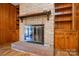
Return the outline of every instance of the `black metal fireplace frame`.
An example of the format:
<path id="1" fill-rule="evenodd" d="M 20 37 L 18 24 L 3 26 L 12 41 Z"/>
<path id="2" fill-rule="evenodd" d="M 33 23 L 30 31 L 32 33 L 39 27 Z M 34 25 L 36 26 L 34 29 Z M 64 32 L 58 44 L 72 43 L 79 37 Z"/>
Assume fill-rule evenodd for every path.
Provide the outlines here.
<path id="1" fill-rule="evenodd" d="M 43 42 L 39 42 L 29 41 L 26 42 L 33 43 L 40 44 L 44 45 L 44 24 L 31 24 L 32 27 L 33 26 L 43 26 L 43 31 L 42 36 L 43 34 L 42 41 Z M 26 25 L 29 26 L 30 26 L 30 25 Z"/>

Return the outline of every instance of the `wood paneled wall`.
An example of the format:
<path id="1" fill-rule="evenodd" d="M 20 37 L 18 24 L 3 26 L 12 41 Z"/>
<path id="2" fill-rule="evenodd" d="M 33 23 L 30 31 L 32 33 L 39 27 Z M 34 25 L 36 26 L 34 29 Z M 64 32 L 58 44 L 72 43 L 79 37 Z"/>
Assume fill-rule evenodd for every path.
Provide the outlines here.
<path id="1" fill-rule="evenodd" d="M 16 19 L 17 13 L 16 15 L 16 10 L 15 6 L 12 5 L 7 3 L 2 3 L 4 4 L 0 4 L 0 44 L 11 42 L 16 41 L 17 40 L 15 36 L 14 38 L 14 35 L 17 36 L 16 33 Z"/>
<path id="2" fill-rule="evenodd" d="M 76 30 L 78 30 L 79 32 L 79 3 L 75 3 L 74 6 L 75 6 L 74 9 L 74 22 L 75 26 L 74 24 Z"/>

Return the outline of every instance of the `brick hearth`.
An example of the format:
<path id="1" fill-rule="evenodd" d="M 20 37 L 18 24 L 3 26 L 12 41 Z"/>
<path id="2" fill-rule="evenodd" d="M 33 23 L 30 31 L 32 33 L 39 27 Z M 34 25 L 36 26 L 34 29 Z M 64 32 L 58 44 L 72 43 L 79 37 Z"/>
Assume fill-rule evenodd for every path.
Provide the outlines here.
<path id="1" fill-rule="evenodd" d="M 22 52 L 29 52 L 33 53 L 37 55 L 46 56 L 53 56 L 53 52 L 52 48 L 47 47 L 42 45 L 36 44 L 25 42 L 18 41 L 18 42 L 13 43 L 12 45 L 12 49 Z"/>

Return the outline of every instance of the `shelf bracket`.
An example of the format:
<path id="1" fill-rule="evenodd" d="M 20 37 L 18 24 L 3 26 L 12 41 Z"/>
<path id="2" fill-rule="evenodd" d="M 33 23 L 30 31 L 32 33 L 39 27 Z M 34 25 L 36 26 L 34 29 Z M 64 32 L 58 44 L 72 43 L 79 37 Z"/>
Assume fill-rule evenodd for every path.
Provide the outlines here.
<path id="1" fill-rule="evenodd" d="M 23 18 L 19 18 L 21 19 L 21 23 L 23 23 Z"/>

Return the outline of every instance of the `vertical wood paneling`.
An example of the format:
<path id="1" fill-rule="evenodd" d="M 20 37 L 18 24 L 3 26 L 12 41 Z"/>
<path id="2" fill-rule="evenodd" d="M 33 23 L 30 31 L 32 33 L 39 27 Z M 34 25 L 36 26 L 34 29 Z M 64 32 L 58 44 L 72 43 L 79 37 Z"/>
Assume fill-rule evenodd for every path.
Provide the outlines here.
<path id="1" fill-rule="evenodd" d="M 17 36 L 16 33 L 16 7 L 10 4 L 6 3 L 2 4 L 0 4 L 0 44 L 11 42 L 15 40 L 16 40 L 14 36 L 13 37 L 14 33 L 16 37 Z"/>
<path id="2" fill-rule="evenodd" d="M 14 6 L 10 6 L 10 15 L 12 15 L 8 18 L 11 18 L 9 20 L 10 24 L 9 27 L 10 25 L 9 29 L 13 31 L 14 30 L 16 30 L 16 25 L 13 24 L 16 24 L 16 8 Z M 14 19 L 14 20 L 13 21 L 13 19 Z"/>

